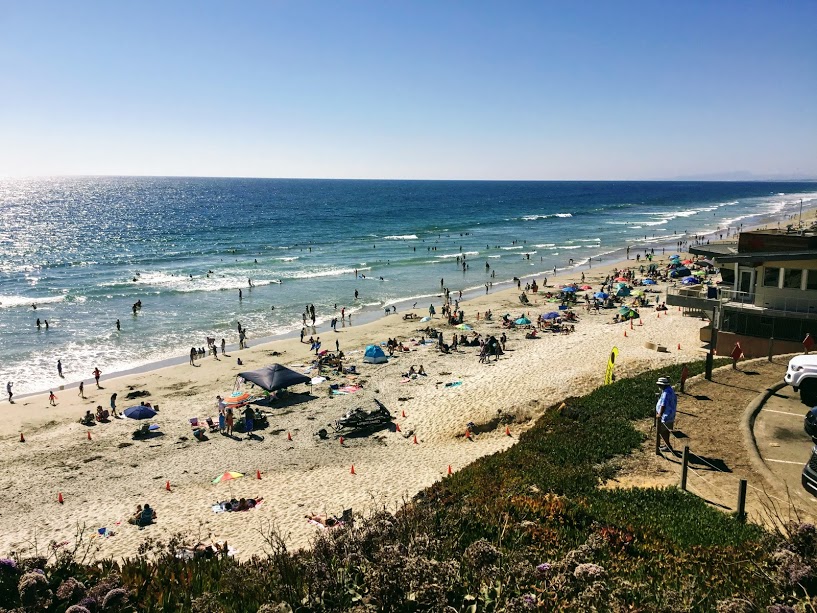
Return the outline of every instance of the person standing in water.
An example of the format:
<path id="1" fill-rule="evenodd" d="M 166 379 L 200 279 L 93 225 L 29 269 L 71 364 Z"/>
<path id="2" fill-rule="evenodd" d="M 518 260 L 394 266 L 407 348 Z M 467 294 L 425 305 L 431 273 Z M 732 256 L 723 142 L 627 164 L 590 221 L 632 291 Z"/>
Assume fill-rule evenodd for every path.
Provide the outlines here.
<path id="1" fill-rule="evenodd" d="M 60 378 L 64 378 L 62 366 L 61 361 L 62 360 L 58 359 L 57 364 L 58 375 Z"/>
<path id="2" fill-rule="evenodd" d="M 12 399 L 13 395 L 12 386 L 13 386 L 13 382 L 9 381 L 6 388 L 7 390 L 8 397 L 9 403 L 13 403 Z"/>
<path id="3" fill-rule="evenodd" d="M 116 327 L 117 331 L 119 331 L 121 330 L 121 326 L 120 321 L 118 318 L 116 321 Z"/>

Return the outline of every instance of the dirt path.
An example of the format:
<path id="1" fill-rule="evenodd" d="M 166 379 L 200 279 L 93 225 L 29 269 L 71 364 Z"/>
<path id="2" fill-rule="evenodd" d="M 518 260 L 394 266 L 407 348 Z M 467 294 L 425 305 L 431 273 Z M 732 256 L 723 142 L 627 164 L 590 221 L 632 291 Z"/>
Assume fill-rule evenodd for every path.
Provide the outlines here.
<path id="1" fill-rule="evenodd" d="M 753 468 L 740 428 L 741 420 L 748 404 L 769 386 L 782 380 L 789 359 L 780 357 L 770 363 L 765 359 L 743 362 L 736 371 L 729 366 L 715 370 L 712 381 L 699 377 L 687 383 L 686 393 L 679 395 L 674 446 L 676 454 L 655 455 L 651 419 L 639 422 L 637 427 L 649 436 L 640 449 L 621 461 L 621 472 L 606 487 L 653 487 L 676 486 L 680 484 L 683 447 L 688 444 L 691 454 L 687 489 L 726 513 L 736 511 L 739 479 L 747 479 L 747 514 L 752 521 L 768 525 L 795 517 L 813 518 L 816 512 L 795 495 L 791 495 L 778 483 L 769 483 Z"/>

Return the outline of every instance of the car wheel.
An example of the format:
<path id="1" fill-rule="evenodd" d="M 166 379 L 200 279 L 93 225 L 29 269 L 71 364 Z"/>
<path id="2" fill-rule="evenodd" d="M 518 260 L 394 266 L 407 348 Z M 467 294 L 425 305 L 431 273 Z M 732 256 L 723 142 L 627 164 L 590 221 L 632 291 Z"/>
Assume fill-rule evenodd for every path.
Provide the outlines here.
<path id="1" fill-rule="evenodd" d="M 817 379 L 807 379 L 801 383 L 800 390 L 800 397 L 802 403 L 810 407 L 817 405 Z"/>

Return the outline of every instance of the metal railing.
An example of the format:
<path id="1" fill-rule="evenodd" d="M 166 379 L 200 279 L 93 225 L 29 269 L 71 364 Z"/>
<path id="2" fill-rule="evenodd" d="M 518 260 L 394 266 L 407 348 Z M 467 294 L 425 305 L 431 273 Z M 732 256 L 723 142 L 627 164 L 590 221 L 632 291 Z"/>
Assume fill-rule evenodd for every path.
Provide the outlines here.
<path id="1" fill-rule="evenodd" d="M 773 301 L 762 304 L 756 304 L 756 293 L 743 292 L 722 288 L 717 288 L 716 297 L 708 297 L 708 291 L 711 286 L 697 286 L 689 287 L 677 286 L 668 288 L 667 295 L 710 300 L 715 305 L 725 306 L 730 308 L 750 310 L 755 312 L 762 311 L 772 311 L 780 313 L 793 313 L 817 316 L 817 300 L 806 298 L 776 297 Z"/>

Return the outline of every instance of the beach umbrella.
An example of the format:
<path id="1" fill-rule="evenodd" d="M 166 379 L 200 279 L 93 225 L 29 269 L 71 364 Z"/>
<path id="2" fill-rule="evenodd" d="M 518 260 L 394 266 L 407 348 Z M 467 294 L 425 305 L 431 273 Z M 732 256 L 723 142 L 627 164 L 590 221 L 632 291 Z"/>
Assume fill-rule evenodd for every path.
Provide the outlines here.
<path id="1" fill-rule="evenodd" d="M 152 418 L 157 414 L 155 410 L 150 407 L 142 405 L 139 405 L 131 407 L 125 409 L 124 414 L 126 417 L 137 420 L 148 419 Z"/>
<path id="2" fill-rule="evenodd" d="M 692 275 L 698 277 L 702 277 L 706 276 L 707 273 L 705 271 L 701 270 L 697 270 L 692 272 Z"/>
<path id="3" fill-rule="evenodd" d="M 628 313 L 632 310 L 630 307 L 626 306 L 621 306 L 620 308 L 619 306 L 618 312 L 623 315 Z"/>
<path id="4" fill-rule="evenodd" d="M 677 254 L 674 254 L 670 256 L 671 261 L 672 260 L 680 260 L 681 256 Z"/>
<path id="5" fill-rule="evenodd" d="M 652 279 L 645 279 L 643 282 L 644 285 L 655 285 L 656 283 L 657 282 Z"/>
<path id="6" fill-rule="evenodd" d="M 690 275 L 690 269 L 683 267 L 679 267 L 674 270 L 670 273 L 670 277 L 674 278 L 678 278 Z"/>
<path id="7" fill-rule="evenodd" d="M 592 288 L 591 286 L 587 285 L 583 285 L 579 288 L 582 290 L 591 290 Z"/>
<path id="8" fill-rule="evenodd" d="M 569 286 L 562 289 L 562 291 L 566 293 L 571 293 L 576 292 L 576 288 L 572 286 Z"/>
<path id="9" fill-rule="evenodd" d="M 548 320 L 556 319 L 560 316 L 559 313 L 555 312 L 550 312 L 544 315 L 543 314 L 543 319 Z"/>
<path id="10" fill-rule="evenodd" d="M 628 287 L 624 286 L 617 289 L 616 296 L 621 297 L 625 297 L 630 295 L 631 291 Z"/>
<path id="11" fill-rule="evenodd" d="M 609 295 L 607 293 L 603 292 L 596 292 L 594 295 L 595 298 L 603 300 L 607 299 Z"/>
<path id="12" fill-rule="evenodd" d="M 528 325 L 532 322 L 530 320 L 523 316 L 516 320 L 515 323 L 518 325 Z"/>
<path id="13" fill-rule="evenodd" d="M 693 260 L 689 259 L 686 259 L 682 261 L 683 264 L 688 265 L 693 263 Z"/>
<path id="14" fill-rule="evenodd" d="M 461 330 L 468 331 L 472 330 L 472 327 L 470 325 L 462 323 L 454 327 L 457 329 Z"/>
<path id="15" fill-rule="evenodd" d="M 212 482 L 214 485 L 225 482 L 238 479 L 244 476 L 243 473 L 236 472 L 232 471 L 227 471 L 212 480 Z"/>
<path id="16" fill-rule="evenodd" d="M 628 284 L 625 282 L 618 282 L 616 285 L 617 288 L 626 287 Z"/>
<path id="17" fill-rule="evenodd" d="M 225 404 L 232 408 L 236 408 L 241 406 L 249 402 L 251 398 L 250 394 L 246 392 L 233 392 L 230 396 L 224 399 Z"/>
<path id="18" fill-rule="evenodd" d="M 627 278 L 621 277 L 617 277 L 613 280 L 617 281 L 621 281 L 626 282 L 629 280 Z"/>
<path id="19" fill-rule="evenodd" d="M 683 278 L 682 283 L 689 285 L 696 284 L 700 283 L 700 280 L 693 276 L 688 276 L 688 277 Z"/>
<path id="20" fill-rule="evenodd" d="M 290 387 L 299 384 L 310 384 L 310 378 L 277 363 L 252 371 L 239 372 L 240 376 L 267 391 L 271 392 Z M 228 403 L 233 402 L 232 398 L 227 400 Z M 249 402 L 249 396 L 243 402 Z"/>
<path id="21" fill-rule="evenodd" d="M 632 292 L 632 294 L 633 296 L 640 297 L 644 296 L 644 291 L 642 290 L 636 290 Z"/>

